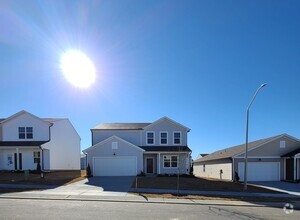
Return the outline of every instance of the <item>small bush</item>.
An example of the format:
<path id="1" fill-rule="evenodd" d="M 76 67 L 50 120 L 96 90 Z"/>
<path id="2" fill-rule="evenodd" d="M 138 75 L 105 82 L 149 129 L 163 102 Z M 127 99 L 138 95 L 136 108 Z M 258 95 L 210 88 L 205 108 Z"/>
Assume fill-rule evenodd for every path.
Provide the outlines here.
<path id="1" fill-rule="evenodd" d="M 37 165 L 37 166 L 36 170 L 39 175 L 41 172 L 41 166 L 39 162 Z"/>
<path id="2" fill-rule="evenodd" d="M 145 173 L 142 171 L 141 170 L 140 174 L 136 175 L 139 176 L 145 176 Z"/>

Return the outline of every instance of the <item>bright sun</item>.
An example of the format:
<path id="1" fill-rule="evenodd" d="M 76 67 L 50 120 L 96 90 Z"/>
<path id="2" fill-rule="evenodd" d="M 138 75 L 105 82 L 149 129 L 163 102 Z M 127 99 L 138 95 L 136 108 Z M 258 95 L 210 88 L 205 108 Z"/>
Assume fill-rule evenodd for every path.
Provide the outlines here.
<path id="1" fill-rule="evenodd" d="M 62 54 L 60 62 L 60 68 L 61 68 L 64 75 L 69 82 L 75 86 L 81 88 L 86 88 L 90 87 L 90 85 L 94 83 L 96 76 L 96 70 L 94 65 L 90 58 L 85 54 L 78 50 L 69 50 Z"/>

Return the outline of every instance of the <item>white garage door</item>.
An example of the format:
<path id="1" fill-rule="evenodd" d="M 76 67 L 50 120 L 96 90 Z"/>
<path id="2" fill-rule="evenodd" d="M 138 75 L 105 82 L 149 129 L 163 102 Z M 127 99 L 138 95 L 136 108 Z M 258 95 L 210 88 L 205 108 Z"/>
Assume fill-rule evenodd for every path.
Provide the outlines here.
<path id="1" fill-rule="evenodd" d="M 93 158 L 93 175 L 96 176 L 136 176 L 137 174 L 137 158 L 135 157 L 97 157 Z"/>
<path id="2" fill-rule="evenodd" d="M 247 173 L 248 171 L 247 180 L 250 181 L 279 181 L 280 179 L 280 163 L 278 162 L 248 162 L 248 167 Z M 239 164 L 238 162 L 238 173 L 241 181 L 244 181 L 244 162 L 240 162 Z"/>

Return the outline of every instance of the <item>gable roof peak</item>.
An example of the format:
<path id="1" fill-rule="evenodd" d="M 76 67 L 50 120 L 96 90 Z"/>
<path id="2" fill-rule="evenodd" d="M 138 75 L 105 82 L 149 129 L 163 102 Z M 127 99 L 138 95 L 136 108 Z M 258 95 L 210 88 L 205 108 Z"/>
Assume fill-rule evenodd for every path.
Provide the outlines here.
<path id="1" fill-rule="evenodd" d="M 188 133 L 190 130 L 191 129 L 173 120 L 166 116 L 163 117 L 155 121 L 144 128 L 144 129 L 147 128 L 151 127 L 156 124 L 160 123 L 160 122 L 165 120 L 170 122 L 178 126 L 183 127 Z"/>
<path id="2" fill-rule="evenodd" d="M 23 110 L 20 111 L 16 113 L 1 121 L 0 120 L 0 124 L 2 124 L 6 123 L 6 122 L 11 120 L 21 115 L 26 114 L 27 114 L 44 122 L 44 123 L 51 124 L 50 122 L 46 121 L 41 118 L 37 117 L 39 116 L 34 115 L 31 113 L 27 111 Z"/>

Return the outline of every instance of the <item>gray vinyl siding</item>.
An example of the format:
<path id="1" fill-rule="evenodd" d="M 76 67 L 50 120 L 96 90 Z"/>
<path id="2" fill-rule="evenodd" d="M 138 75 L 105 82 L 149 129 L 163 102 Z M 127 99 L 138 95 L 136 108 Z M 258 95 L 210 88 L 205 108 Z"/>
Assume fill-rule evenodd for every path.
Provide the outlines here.
<path id="1" fill-rule="evenodd" d="M 102 130 L 100 131 L 92 131 L 92 145 L 94 145 L 109 138 L 114 135 L 119 137 L 137 146 L 140 146 L 141 144 L 140 140 L 141 132 L 142 131 L 129 131 L 111 130 Z"/>
<path id="2" fill-rule="evenodd" d="M 159 123 L 149 127 L 150 128 L 145 128 L 142 132 L 142 146 L 150 146 L 152 145 L 147 145 L 146 140 L 147 140 L 146 133 L 150 131 L 154 132 L 155 136 L 153 145 L 159 146 L 163 146 L 165 145 L 160 145 L 160 132 L 164 131 L 168 132 L 168 146 L 186 146 L 187 144 L 187 132 L 185 128 L 168 121 L 163 121 Z M 174 145 L 173 142 L 173 132 L 177 132 L 177 131 L 181 132 L 181 142 L 183 142 L 179 145 Z"/>
<path id="3" fill-rule="evenodd" d="M 92 173 L 93 171 L 93 158 L 96 157 L 108 157 L 119 156 L 117 157 L 126 156 L 133 156 L 137 157 L 137 171 L 138 175 L 142 170 L 143 172 L 143 152 L 133 147 L 128 145 L 122 141 L 120 141 L 116 139 L 113 139 L 103 144 L 96 146 L 88 151 L 86 152 L 88 153 L 87 158 L 88 163 L 90 166 Z M 118 142 L 118 149 L 112 149 L 112 142 Z M 109 167 L 106 168 L 109 169 Z"/>
<path id="4" fill-rule="evenodd" d="M 251 156 L 281 156 L 288 153 L 293 151 L 299 148 L 299 142 L 297 142 L 286 137 L 281 137 L 283 138 L 280 138 L 265 144 L 262 146 L 252 150 L 249 150 L 248 154 L 249 158 Z M 285 148 L 280 148 L 280 141 L 284 141 L 287 143 L 286 144 Z M 244 157 L 244 154 L 242 154 L 238 156 L 240 157 Z"/>

